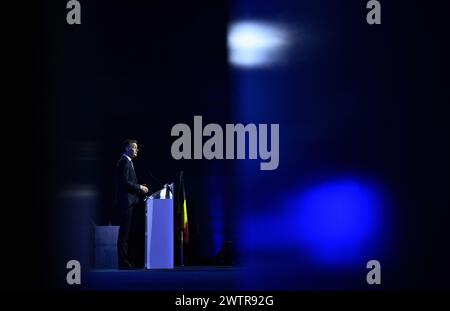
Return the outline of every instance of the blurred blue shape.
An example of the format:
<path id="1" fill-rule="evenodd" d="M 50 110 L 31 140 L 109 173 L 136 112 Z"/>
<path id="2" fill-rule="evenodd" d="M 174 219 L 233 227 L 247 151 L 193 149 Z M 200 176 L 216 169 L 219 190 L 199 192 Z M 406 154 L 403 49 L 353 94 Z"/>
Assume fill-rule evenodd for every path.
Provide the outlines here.
<path id="1" fill-rule="evenodd" d="M 115 269 L 118 267 L 117 250 L 117 241 L 119 230 L 119 226 L 95 226 L 94 230 L 94 240 L 95 254 L 94 252 L 95 260 L 95 268 L 108 268 Z"/>
<path id="2" fill-rule="evenodd" d="M 381 192 L 373 185 L 356 180 L 349 179 L 327 182 L 315 187 L 300 196 L 299 200 L 294 201 L 294 208 L 293 212 L 300 244 L 316 262 L 327 264 L 337 264 L 342 265 L 355 263 L 365 258 L 367 250 L 372 248 L 381 242 L 379 238 L 381 233 L 382 223 L 383 202 Z"/>
<path id="3" fill-rule="evenodd" d="M 216 255 L 220 251 L 222 247 L 224 242 L 225 228 L 224 224 L 225 220 L 225 203 L 227 194 L 225 190 L 225 184 L 223 179 L 219 176 L 208 176 L 207 184 L 209 196 L 208 197 L 209 203 L 209 218 L 211 222 L 210 224 L 211 228 L 209 230 L 211 234 L 212 244 L 211 249 L 208 249 L 208 256 L 212 257 Z"/>
<path id="4" fill-rule="evenodd" d="M 245 213 L 240 224 L 241 236 L 239 247 L 247 273 L 240 280 L 240 288 L 248 290 L 266 289 L 289 290 L 307 290 L 360 289 L 365 285 L 364 279 L 367 260 L 371 259 L 388 260 L 391 243 L 388 237 L 394 239 L 390 218 L 387 209 L 387 198 L 382 185 L 360 176 L 338 178 L 329 177 L 323 182 L 312 185 L 297 185 L 290 189 L 281 189 L 263 197 L 261 201 L 249 203 L 252 213 Z"/>

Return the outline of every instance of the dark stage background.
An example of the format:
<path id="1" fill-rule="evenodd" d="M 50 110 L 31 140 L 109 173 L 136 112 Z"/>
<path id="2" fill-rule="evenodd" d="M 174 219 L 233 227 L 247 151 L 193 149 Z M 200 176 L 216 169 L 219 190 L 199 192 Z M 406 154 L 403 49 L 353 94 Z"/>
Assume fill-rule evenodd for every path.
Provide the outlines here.
<path id="1" fill-rule="evenodd" d="M 164 182 L 178 182 L 179 172 L 184 170 L 192 240 L 188 259 L 190 265 L 214 265 L 216 257 L 224 245 L 231 242 L 234 266 L 248 268 L 238 279 L 237 289 L 310 290 L 373 290 L 365 283 L 366 261 L 379 258 L 383 268 L 382 290 L 448 290 L 450 255 L 448 133 L 449 76 L 447 15 L 449 5 L 444 1 L 382 1 L 382 25 L 367 26 L 365 1 L 96 1 L 82 2 L 82 25 L 67 26 L 65 3 L 44 2 L 40 9 L 43 19 L 37 24 L 33 52 L 35 85 L 33 91 L 33 191 L 28 213 L 16 212 L 25 232 L 10 242 L 15 257 L 22 257 L 21 241 L 30 237 L 31 251 L 39 258 L 38 281 L 26 287 L 33 289 L 65 289 L 65 262 L 78 257 L 87 266 L 90 262 L 89 227 L 117 223 L 113 207 L 114 171 L 122 140 L 129 138 L 138 139 L 140 151 L 135 163 L 139 181 L 150 185 L 151 193 L 161 188 L 149 172 Z M 280 123 L 280 164 L 276 171 L 259 171 L 259 160 L 173 160 L 169 151 L 174 138 L 170 136 L 172 125 L 186 123 L 193 127 L 193 115 L 203 115 L 203 123 Z M 238 20 L 262 20 L 287 25 L 293 39 L 281 65 L 269 68 L 249 69 L 234 67 L 228 63 L 227 33 L 230 23 Z M 11 273 L 11 288 L 22 289 L 21 277 Z M 352 207 L 347 210 L 333 210 L 343 202 Z M 346 228 L 335 227 L 333 219 Z"/>

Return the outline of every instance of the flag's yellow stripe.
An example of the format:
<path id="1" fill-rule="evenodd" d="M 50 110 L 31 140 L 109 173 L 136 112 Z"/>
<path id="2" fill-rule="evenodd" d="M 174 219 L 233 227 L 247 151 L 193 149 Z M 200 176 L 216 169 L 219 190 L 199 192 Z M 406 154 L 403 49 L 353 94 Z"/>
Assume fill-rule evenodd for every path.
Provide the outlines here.
<path id="1" fill-rule="evenodd" d="M 186 228 L 186 225 L 188 221 L 187 212 L 186 200 L 184 200 L 183 205 L 183 228 Z"/>

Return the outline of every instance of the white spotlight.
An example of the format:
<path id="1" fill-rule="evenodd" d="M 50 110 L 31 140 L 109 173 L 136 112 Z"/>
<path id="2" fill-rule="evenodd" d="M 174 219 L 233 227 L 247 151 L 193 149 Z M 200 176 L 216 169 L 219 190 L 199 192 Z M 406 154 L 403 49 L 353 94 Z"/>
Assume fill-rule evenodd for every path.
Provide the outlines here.
<path id="1" fill-rule="evenodd" d="M 288 33 L 280 26 L 269 23 L 261 22 L 254 22 L 246 21 L 244 22 L 237 22 L 230 25 L 228 33 L 228 38 L 229 60 L 233 65 L 245 67 L 266 67 L 271 65 L 280 61 L 284 51 L 288 43 Z"/>

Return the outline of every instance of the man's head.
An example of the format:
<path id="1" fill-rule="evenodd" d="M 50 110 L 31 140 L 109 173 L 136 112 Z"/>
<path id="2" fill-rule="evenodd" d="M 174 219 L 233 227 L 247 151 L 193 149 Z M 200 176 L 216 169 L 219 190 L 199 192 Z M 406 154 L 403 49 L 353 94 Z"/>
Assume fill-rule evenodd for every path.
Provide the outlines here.
<path id="1" fill-rule="evenodd" d="M 128 139 L 123 142 L 123 152 L 131 158 L 133 158 L 137 157 L 138 149 L 137 141 L 136 140 Z"/>

